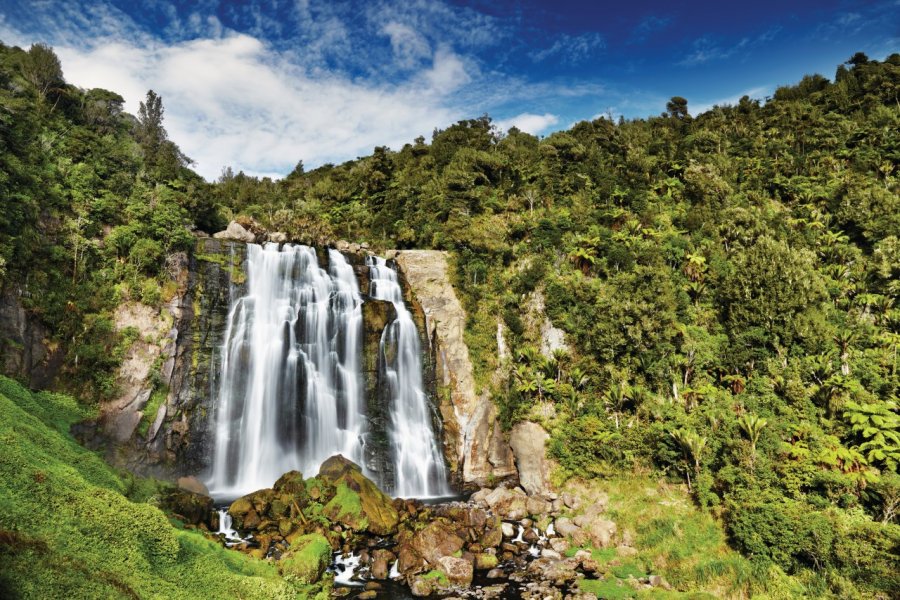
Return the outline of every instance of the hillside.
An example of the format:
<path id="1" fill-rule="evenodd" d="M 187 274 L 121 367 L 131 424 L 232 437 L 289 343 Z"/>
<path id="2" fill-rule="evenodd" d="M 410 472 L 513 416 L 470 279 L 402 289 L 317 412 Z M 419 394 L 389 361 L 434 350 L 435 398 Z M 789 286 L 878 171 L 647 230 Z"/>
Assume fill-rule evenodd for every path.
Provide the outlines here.
<path id="1" fill-rule="evenodd" d="M 228 552 L 170 525 L 158 509 L 130 500 L 153 492 L 116 473 L 67 435 L 69 425 L 94 413 L 98 401 L 115 396 L 115 373 L 134 337 L 114 328 L 113 311 L 127 300 L 158 308 L 176 295 L 169 257 L 194 250 L 195 236 L 220 230 L 232 219 L 257 223 L 294 241 L 324 246 L 346 239 L 382 251 L 404 247 L 450 251 L 453 285 L 466 310 L 465 336 L 479 390 L 490 395 L 505 431 L 526 420 L 546 428 L 558 486 L 582 479 L 616 486 L 633 474 L 685 486 L 694 507 L 747 560 L 734 558 L 741 584 L 722 594 L 827 597 L 892 597 L 900 588 L 898 354 L 900 323 L 900 54 L 877 61 L 857 53 L 829 79 L 817 74 L 778 89 L 765 104 L 748 98 L 692 116 L 686 99 L 673 96 L 663 116 L 628 121 L 599 118 L 540 139 L 517 130 L 498 132 L 488 115 L 462 122 L 394 150 L 378 146 L 370 156 L 305 172 L 302 164 L 279 182 L 226 171 L 215 184 L 203 181 L 164 130 L 162 100 L 150 91 L 137 118 L 122 112 L 123 98 L 106 90 L 82 90 L 67 84 L 52 49 L 0 47 L 0 283 L 4 306 L 0 355 L 5 372 L 33 386 L 67 392 L 79 402 L 51 393 L 32 394 L 3 379 L 0 521 L 4 558 L 3 585 L 28 598 L 43 592 L 28 587 L 33 580 L 55 595 L 85 585 L 86 574 L 110 596 L 171 595 L 171 580 L 230 595 L 264 590 L 270 597 L 292 593 L 270 566 Z M 795 591 L 767 590 L 769 573 L 786 573 Z"/>

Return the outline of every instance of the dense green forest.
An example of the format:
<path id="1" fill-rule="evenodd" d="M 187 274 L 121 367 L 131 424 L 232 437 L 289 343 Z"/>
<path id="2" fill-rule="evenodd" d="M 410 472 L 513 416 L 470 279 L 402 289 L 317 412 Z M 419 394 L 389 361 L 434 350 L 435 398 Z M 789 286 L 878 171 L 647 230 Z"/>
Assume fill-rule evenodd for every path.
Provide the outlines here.
<path id="1" fill-rule="evenodd" d="M 235 217 L 251 218 L 296 240 L 322 245 L 344 238 L 380 249 L 421 247 L 452 251 L 455 286 L 469 314 L 466 335 L 480 385 L 491 389 L 506 428 L 523 419 L 539 420 L 549 430 L 560 479 L 650 473 L 686 483 L 696 504 L 722 522 L 732 546 L 750 558 L 760 581 L 772 567 L 799 578 L 813 596 L 892 596 L 900 589 L 900 433 L 898 353 L 900 330 L 900 54 L 876 61 L 857 53 L 829 79 L 816 74 L 778 90 L 764 103 L 744 97 L 735 106 L 719 106 L 692 118 L 686 99 L 673 96 L 664 115 L 647 119 L 586 121 L 541 139 L 519 131 L 499 132 L 487 116 L 463 121 L 395 151 L 382 147 L 355 161 L 305 171 L 302 163 L 280 182 L 225 170 L 217 183 L 207 183 L 189 169 L 190 161 L 164 133 L 162 99 L 150 92 L 136 118 L 123 112 L 123 98 L 106 90 L 82 90 L 66 84 L 53 50 L 37 45 L 27 51 L 0 45 L 0 286 L 24 285 L 27 311 L 48 325 L 67 357 L 59 386 L 90 404 L 113 394 L 113 372 L 128 342 L 112 328 L 112 309 L 129 297 L 156 306 L 176 293 L 166 273 L 166 256 L 193 248 L 192 229 L 213 233 Z M 538 292 L 553 323 L 567 333 L 570 350 L 541 355 L 539 335 L 523 321 L 523 305 Z M 496 347 L 497 322 L 502 322 L 513 357 L 501 362 Z"/>

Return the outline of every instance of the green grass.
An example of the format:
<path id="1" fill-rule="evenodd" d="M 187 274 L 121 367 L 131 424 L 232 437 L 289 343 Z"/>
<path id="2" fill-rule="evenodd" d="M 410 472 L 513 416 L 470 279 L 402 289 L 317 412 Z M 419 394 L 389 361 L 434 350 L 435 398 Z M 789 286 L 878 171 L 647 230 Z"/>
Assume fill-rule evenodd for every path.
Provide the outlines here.
<path id="1" fill-rule="evenodd" d="M 582 592 L 595 594 L 599 600 L 617 600 L 624 599 L 635 598 L 637 591 L 626 584 L 613 580 L 595 580 L 585 579 L 578 582 L 578 587 Z"/>
<path id="2" fill-rule="evenodd" d="M 653 575 L 662 575 L 678 590 L 691 593 L 690 597 L 746 598 L 750 597 L 783 598 L 816 597 L 797 578 L 789 577 L 778 568 L 755 564 L 729 547 L 725 533 L 721 526 L 710 514 L 697 509 L 682 486 L 669 484 L 646 477 L 635 475 L 627 478 L 614 478 L 589 482 L 569 481 L 569 488 L 588 502 L 601 491 L 609 495 L 608 517 L 616 522 L 621 536 L 626 536 L 638 554 L 629 558 L 619 557 L 615 548 L 597 549 L 586 547 L 598 563 L 609 565 L 609 572 L 618 579 L 637 578 Z M 616 580 L 593 582 L 587 579 L 586 586 L 599 585 L 608 594 L 635 593 L 630 587 L 625 592 L 612 588 Z M 651 597 L 676 597 L 655 588 Z M 574 555 L 580 548 L 570 548 L 565 555 Z M 637 597 L 646 597 L 651 591 L 641 591 Z"/>
<path id="3" fill-rule="evenodd" d="M 294 587 L 279 577 L 274 566 L 225 549 L 194 532 L 175 529 L 161 511 L 151 504 L 131 502 L 126 495 L 147 496 L 148 486 L 120 476 L 99 457 L 76 443 L 67 432 L 71 424 L 91 414 L 69 397 L 56 394 L 29 392 L 8 378 L 0 378 L 0 510 L 0 598 L 297 598 Z"/>

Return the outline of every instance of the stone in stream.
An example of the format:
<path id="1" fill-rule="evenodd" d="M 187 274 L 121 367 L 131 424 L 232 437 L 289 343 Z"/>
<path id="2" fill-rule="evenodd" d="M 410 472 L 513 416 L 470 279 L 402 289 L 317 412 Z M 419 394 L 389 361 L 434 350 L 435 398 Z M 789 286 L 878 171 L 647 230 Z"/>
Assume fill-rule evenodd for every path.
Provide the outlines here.
<path id="1" fill-rule="evenodd" d="M 440 570 L 444 573 L 451 584 L 460 586 L 467 587 L 471 584 L 473 576 L 473 566 L 472 562 L 464 559 L 451 556 L 444 556 L 439 559 L 438 563 Z"/>

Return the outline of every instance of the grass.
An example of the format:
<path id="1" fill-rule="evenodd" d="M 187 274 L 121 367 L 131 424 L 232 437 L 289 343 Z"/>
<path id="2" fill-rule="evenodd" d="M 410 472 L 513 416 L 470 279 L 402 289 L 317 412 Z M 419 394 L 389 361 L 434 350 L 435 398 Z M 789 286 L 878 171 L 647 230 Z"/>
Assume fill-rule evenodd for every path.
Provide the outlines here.
<path id="1" fill-rule="evenodd" d="M 198 533 L 175 529 L 161 510 L 150 504 L 133 502 L 126 495 L 147 496 L 149 486 L 118 474 L 97 455 L 80 446 L 68 433 L 71 424 L 92 415 L 72 399 L 58 394 L 30 392 L 8 378 L 0 378 L 0 506 L 0 597 L 16 599 L 43 598 L 297 598 L 297 589 L 278 575 L 274 566 L 225 549 Z"/>
<path id="2" fill-rule="evenodd" d="M 696 508 L 683 486 L 670 484 L 639 475 L 586 482 L 573 480 L 566 485 L 588 503 L 602 491 L 609 495 L 608 517 L 617 523 L 620 539 L 625 538 L 637 551 L 637 556 L 621 558 L 615 548 L 598 549 L 586 548 L 597 562 L 608 566 L 608 571 L 617 579 L 603 580 L 584 580 L 582 587 L 599 586 L 607 596 L 597 594 L 598 598 L 645 597 L 650 591 L 636 592 L 628 586 L 623 590 L 616 588 L 616 580 L 661 575 L 676 589 L 691 593 L 690 597 L 745 598 L 749 597 L 786 598 L 816 597 L 798 579 L 789 577 L 777 568 L 755 564 L 730 548 L 724 531 L 711 515 Z M 651 597 L 668 597 L 675 593 L 655 589 Z M 573 555 L 580 548 L 571 548 L 566 554 Z"/>

